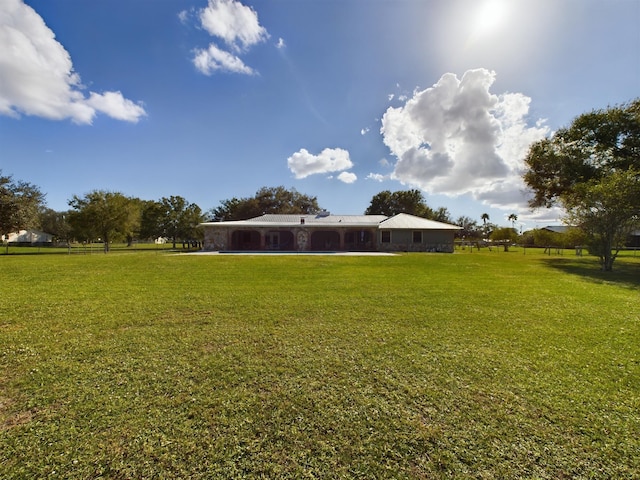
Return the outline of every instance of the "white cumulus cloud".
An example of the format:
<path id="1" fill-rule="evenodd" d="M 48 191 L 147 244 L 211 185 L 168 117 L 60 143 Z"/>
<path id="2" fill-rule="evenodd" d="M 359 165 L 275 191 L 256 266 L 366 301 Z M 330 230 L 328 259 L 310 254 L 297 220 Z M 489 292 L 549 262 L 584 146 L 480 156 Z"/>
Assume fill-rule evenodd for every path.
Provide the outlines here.
<path id="1" fill-rule="evenodd" d="M 522 180 L 523 160 L 530 144 L 548 134 L 548 129 L 541 120 L 534 127 L 527 124 L 530 99 L 521 93 L 492 94 L 490 89 L 495 80 L 495 73 L 484 69 L 466 71 L 461 79 L 451 73 L 444 74 L 434 86 L 423 90 L 418 90 L 400 107 L 387 109 L 383 117 L 381 131 L 383 140 L 397 160 L 391 177 L 405 183 L 420 187 L 428 192 L 454 196 L 468 193 L 490 205 L 508 207 L 525 205 L 526 199 Z"/>
<path id="2" fill-rule="evenodd" d="M 86 103 L 97 111 L 99 111 L 115 119 L 133 122 L 136 122 L 141 116 L 145 115 L 144 109 L 139 105 L 123 97 L 122 92 L 106 92 L 102 94 L 91 92 L 90 96 Z"/>
<path id="3" fill-rule="evenodd" d="M 224 71 L 251 75 L 255 74 L 254 70 L 249 67 L 238 57 L 226 51 L 220 49 L 214 44 L 210 44 L 207 50 L 196 50 L 193 62 L 197 69 L 202 73 L 206 75 L 210 75 L 217 71 Z"/>
<path id="4" fill-rule="evenodd" d="M 266 40 L 269 36 L 265 28 L 259 24 L 257 13 L 252 8 L 234 0 L 209 0 L 208 6 L 200 11 L 201 26 L 211 35 L 220 38 L 234 50 L 240 51 Z"/>
<path id="5" fill-rule="evenodd" d="M 340 148 L 325 148 L 319 155 L 313 155 L 303 148 L 289 157 L 287 161 L 288 167 L 298 180 L 314 174 L 325 173 L 348 170 L 353 164 L 350 159 L 349 152 Z"/>
<path id="6" fill-rule="evenodd" d="M 124 98 L 120 92 L 90 93 L 89 98 L 85 97 L 80 77 L 73 69 L 73 65 L 69 54 L 61 44 L 55 39 L 55 35 L 33 8 L 24 4 L 22 0 L 1 0 L 0 5 L 0 86 L 0 114 L 15 117 L 25 114 L 56 120 L 68 118 L 79 124 L 90 124 L 98 111 L 115 119 L 136 122 L 147 113 L 142 106 Z"/>
<path id="7" fill-rule="evenodd" d="M 357 179 L 357 175 L 351 172 L 342 172 L 337 176 L 338 180 L 339 180 L 347 184 L 351 184 L 355 182 Z"/>
<path id="8" fill-rule="evenodd" d="M 198 48 L 194 50 L 193 62 L 197 69 L 206 75 L 210 75 L 217 71 L 230 72 L 251 75 L 256 74 L 255 70 L 245 64 L 238 55 L 246 51 L 251 47 L 267 40 L 269 35 L 266 29 L 260 25 L 256 11 L 236 0 L 209 0 L 208 5 L 199 11 L 198 18 L 201 27 L 214 37 L 224 42 L 229 49 L 223 49 L 215 43 L 211 43 L 207 49 Z M 284 42 L 281 38 L 278 45 L 279 49 L 284 46 Z M 179 18 L 184 19 L 185 14 Z"/>

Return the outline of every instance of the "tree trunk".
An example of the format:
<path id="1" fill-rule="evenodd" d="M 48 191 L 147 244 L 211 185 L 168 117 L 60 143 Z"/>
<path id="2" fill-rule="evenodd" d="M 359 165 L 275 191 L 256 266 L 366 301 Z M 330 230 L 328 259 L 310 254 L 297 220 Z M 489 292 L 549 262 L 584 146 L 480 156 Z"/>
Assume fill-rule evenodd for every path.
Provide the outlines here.
<path id="1" fill-rule="evenodd" d="M 606 238 L 603 242 L 603 250 L 601 256 L 601 267 L 603 271 L 609 272 L 613 270 L 613 264 L 616 257 L 612 252 L 613 238 Z"/>

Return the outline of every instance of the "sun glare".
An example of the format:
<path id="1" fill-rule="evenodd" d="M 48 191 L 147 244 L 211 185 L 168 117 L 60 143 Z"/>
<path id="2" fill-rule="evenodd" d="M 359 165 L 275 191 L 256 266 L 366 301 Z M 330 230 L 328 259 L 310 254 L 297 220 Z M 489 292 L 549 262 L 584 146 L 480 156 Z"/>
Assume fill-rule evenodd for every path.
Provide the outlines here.
<path id="1" fill-rule="evenodd" d="M 475 16 L 473 29 L 476 36 L 480 36 L 491 32 L 495 30 L 503 24 L 505 20 L 507 11 L 506 0 L 487 0 L 481 4 Z"/>

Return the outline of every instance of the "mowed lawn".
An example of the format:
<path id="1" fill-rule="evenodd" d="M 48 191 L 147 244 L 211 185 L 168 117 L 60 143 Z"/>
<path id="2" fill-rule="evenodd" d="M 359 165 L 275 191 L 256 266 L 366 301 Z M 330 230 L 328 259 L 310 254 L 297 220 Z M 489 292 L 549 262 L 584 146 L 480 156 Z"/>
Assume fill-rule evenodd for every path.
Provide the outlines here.
<path id="1" fill-rule="evenodd" d="M 640 256 L 617 259 L 612 275 L 599 272 L 595 258 L 492 251 L 448 254 L 407 254 L 390 257 L 174 255 L 152 252 L 81 255 L 0 255 L 0 479 L 339 478 L 640 478 Z"/>

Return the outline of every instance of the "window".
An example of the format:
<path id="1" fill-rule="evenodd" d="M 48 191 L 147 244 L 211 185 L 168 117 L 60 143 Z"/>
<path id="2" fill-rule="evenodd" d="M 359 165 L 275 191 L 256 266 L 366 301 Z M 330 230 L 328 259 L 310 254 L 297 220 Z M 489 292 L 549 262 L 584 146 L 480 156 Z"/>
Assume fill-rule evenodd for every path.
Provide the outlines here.
<path id="1" fill-rule="evenodd" d="M 420 231 L 413 231 L 413 243 L 422 243 L 422 232 Z"/>
<path id="2" fill-rule="evenodd" d="M 381 239 L 382 243 L 390 243 L 391 241 L 391 231 L 382 231 L 381 234 Z"/>

